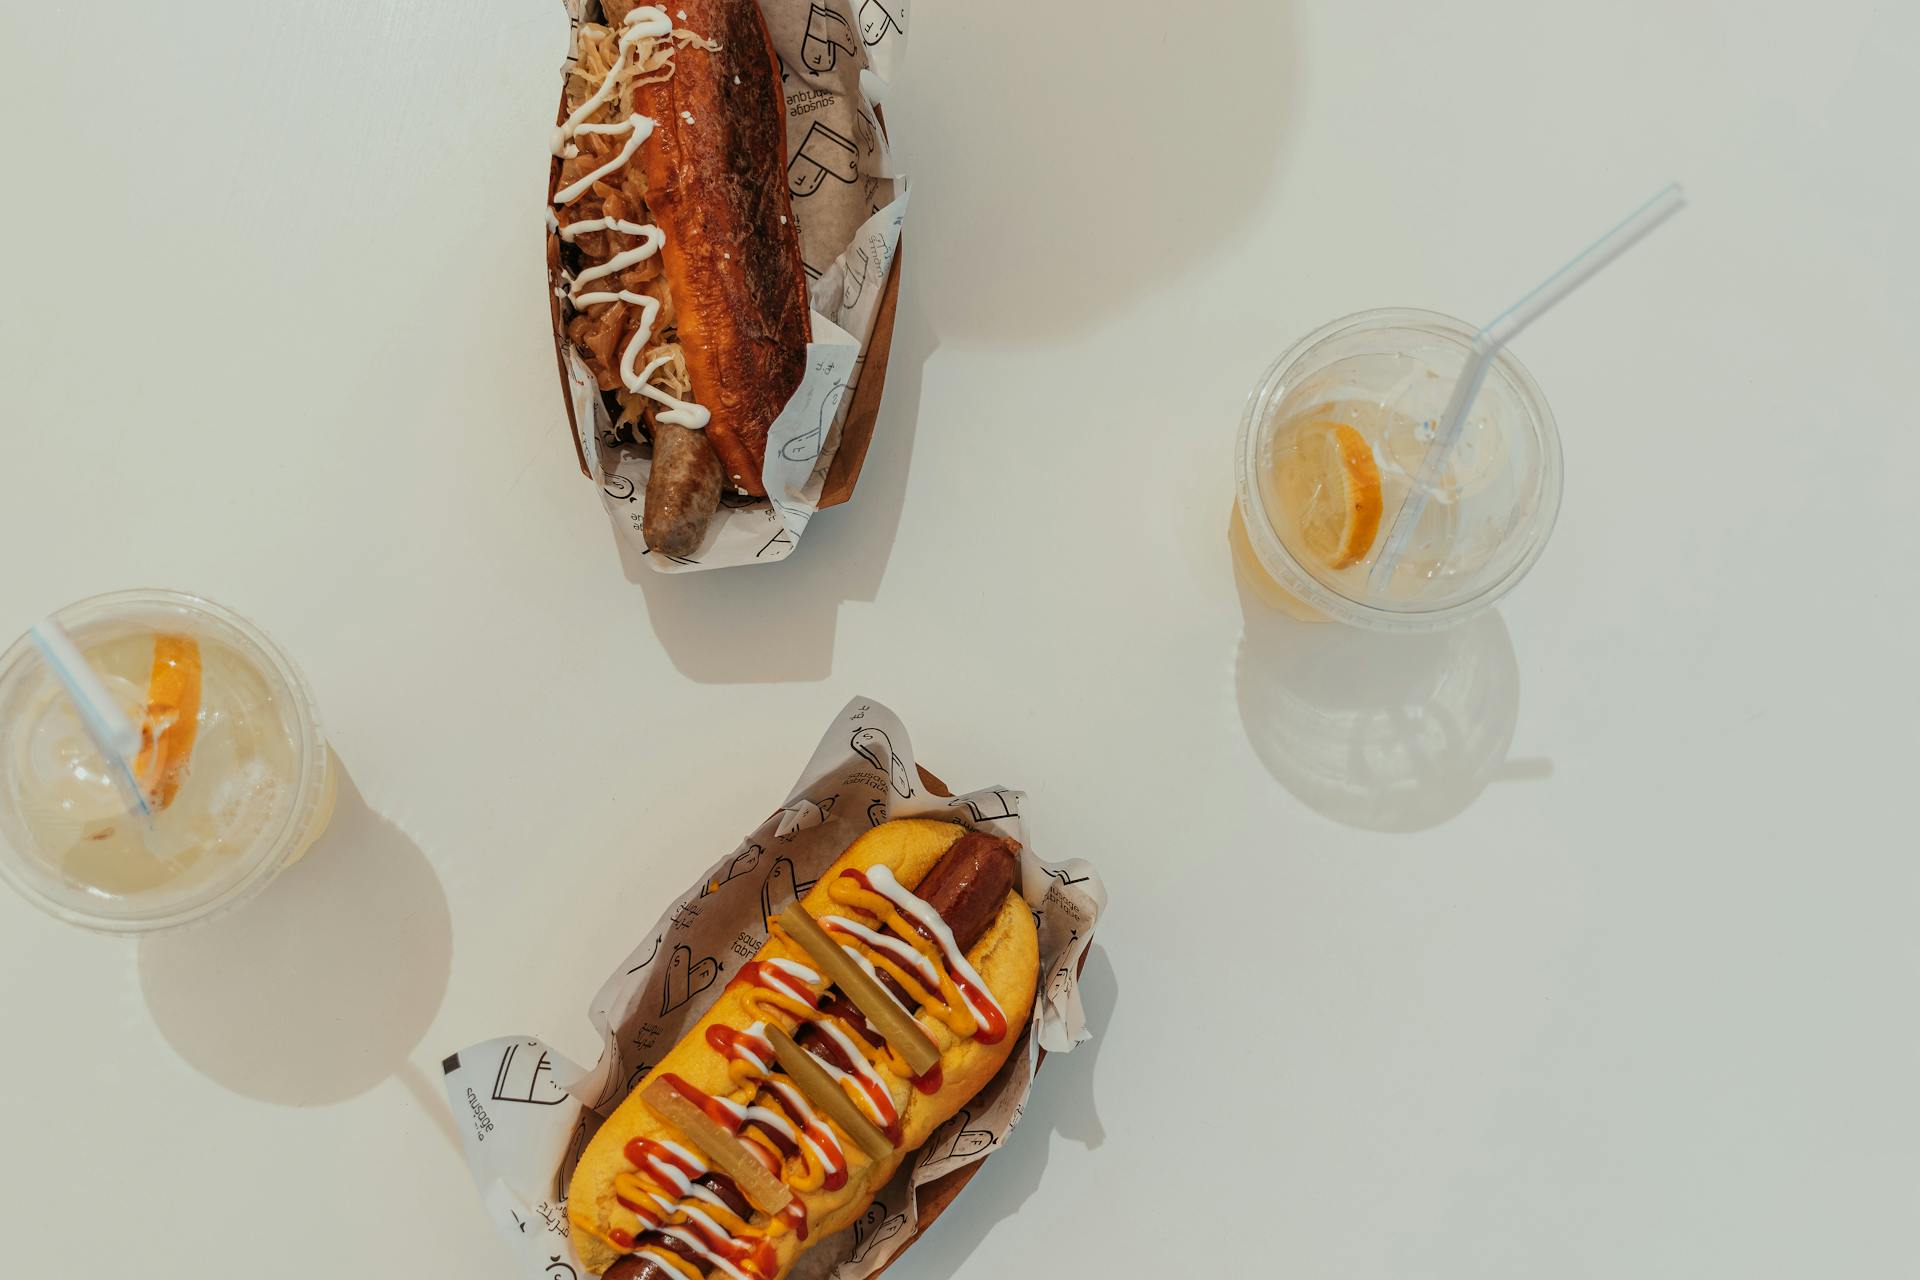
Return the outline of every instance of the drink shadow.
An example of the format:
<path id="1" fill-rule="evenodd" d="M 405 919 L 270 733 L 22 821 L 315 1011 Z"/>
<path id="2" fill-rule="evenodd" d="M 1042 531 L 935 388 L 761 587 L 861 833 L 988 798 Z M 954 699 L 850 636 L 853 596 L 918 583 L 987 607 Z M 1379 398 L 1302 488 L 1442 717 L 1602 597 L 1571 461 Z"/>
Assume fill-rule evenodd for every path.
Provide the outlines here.
<path id="1" fill-rule="evenodd" d="M 1098 1114 L 1094 1078 L 1100 1049 L 1108 1033 L 1117 996 L 1117 978 L 1106 950 L 1097 943 L 1090 947 L 1081 978 L 1082 1003 L 1093 1038 L 1067 1055 L 1050 1055 L 1036 1076 L 1019 1125 L 1012 1131 L 1003 1147 L 988 1156 L 988 1165 L 901 1259 L 901 1273 L 936 1280 L 956 1276 L 995 1223 L 1015 1215 L 1040 1185 L 1054 1132 L 1093 1151 L 1103 1144 L 1106 1132 Z"/>
<path id="2" fill-rule="evenodd" d="M 435 871 L 415 842 L 397 826 L 371 809 L 342 769 L 335 813 L 315 847 L 250 902 L 205 923 L 142 939 L 137 960 L 143 993 L 158 1029 L 181 1058 L 210 1079 L 239 1094 L 284 1105 L 319 1105 L 355 1097 L 397 1073 L 416 1096 L 422 1091 L 418 1071 L 405 1061 L 438 1011 L 448 985 L 452 945 L 450 910 Z M 452 1124 L 435 1086 L 428 1112 L 444 1130 Z"/>
<path id="3" fill-rule="evenodd" d="M 1336 624 L 1297 621 L 1266 604 L 1236 556 L 1235 573 L 1245 621 L 1235 664 L 1236 695 L 1244 730 L 1260 761 L 1281 785 L 1316 811 L 1347 826 L 1386 832 L 1411 832 L 1435 826 L 1464 812 L 1495 777 L 1538 778 L 1552 773 L 1551 760 L 1507 761 L 1519 707 L 1519 670 L 1509 633 L 1498 611 L 1490 609 L 1449 630 L 1415 635 L 1382 634 Z"/>

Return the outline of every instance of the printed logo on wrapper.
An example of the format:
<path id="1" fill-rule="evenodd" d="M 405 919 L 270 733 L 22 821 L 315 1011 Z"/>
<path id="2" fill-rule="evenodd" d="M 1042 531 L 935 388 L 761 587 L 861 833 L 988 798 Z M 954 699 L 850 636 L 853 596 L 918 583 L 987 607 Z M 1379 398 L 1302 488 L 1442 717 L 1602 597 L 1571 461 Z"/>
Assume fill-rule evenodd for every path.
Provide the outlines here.
<path id="1" fill-rule="evenodd" d="M 906 6 L 905 0 L 864 0 L 858 13 L 864 41 L 870 50 L 886 41 L 889 35 L 903 35 Z M 880 56 L 877 52 L 869 55 L 878 64 Z M 887 74 L 886 69 L 879 69 L 882 76 Z"/>
<path id="2" fill-rule="evenodd" d="M 847 404 L 846 388 L 855 383 L 859 343 L 818 312 L 811 317 L 815 340 L 809 344 L 807 370 L 801 386 L 770 427 L 762 481 L 770 496 L 766 501 L 724 502 L 702 546 L 693 556 L 684 558 L 647 554 L 645 563 L 662 572 L 684 572 L 786 558 L 796 544 L 817 507 Z M 645 493 L 650 461 L 637 446 L 600 447 L 597 458 L 605 506 L 617 532 L 643 551 L 642 506 L 635 496 Z M 597 397 L 593 407 L 605 416 Z"/>
<path id="3" fill-rule="evenodd" d="M 854 141 L 819 120 L 810 124 L 799 149 L 788 163 L 789 191 L 794 198 L 813 197 L 828 179 L 851 185 L 859 179 L 859 150 Z"/>
<path id="4" fill-rule="evenodd" d="M 1029 1093 L 1038 1050 L 1063 1053 L 1088 1037 L 1076 973 L 1106 901 L 1104 885 L 1086 862 L 1045 863 L 1029 843 L 1017 788 L 993 787 L 949 799 L 918 783 L 921 776 L 905 726 L 881 703 L 856 698 L 834 720 L 780 808 L 726 852 L 647 929 L 589 1003 L 589 1017 L 602 1039 L 602 1053 L 590 1069 L 569 1062 L 536 1039 L 515 1036 L 474 1045 L 445 1060 L 447 1094 L 462 1123 L 464 1151 L 493 1222 L 520 1258 L 526 1280 L 551 1275 L 555 1263 L 580 1269 L 567 1238 L 564 1203 L 557 1203 L 586 1139 L 668 1047 L 702 1016 L 743 960 L 765 942 L 765 917 L 810 888 L 824 869 L 873 824 L 895 818 L 924 817 L 965 824 L 1022 842 L 1021 891 L 1039 924 L 1040 983 L 1025 1052 L 1015 1052 L 996 1078 L 935 1134 L 878 1195 L 855 1226 L 813 1247 L 804 1274 L 860 1280 L 887 1262 L 918 1233 L 918 1188 L 991 1153 L 1007 1140 Z M 490 1125 L 478 1131 L 471 1107 L 483 1107 Z"/>

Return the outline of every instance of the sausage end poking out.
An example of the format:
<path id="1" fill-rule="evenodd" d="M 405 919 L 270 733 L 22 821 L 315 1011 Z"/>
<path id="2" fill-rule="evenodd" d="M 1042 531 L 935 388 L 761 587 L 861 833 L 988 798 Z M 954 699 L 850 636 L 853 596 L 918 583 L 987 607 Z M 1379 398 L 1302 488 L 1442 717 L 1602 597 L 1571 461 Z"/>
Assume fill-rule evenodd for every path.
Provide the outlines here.
<path id="1" fill-rule="evenodd" d="M 646 493 L 643 521 L 644 540 L 652 551 L 675 557 L 691 556 L 700 547 L 719 504 L 724 469 L 704 433 L 676 425 L 656 423 L 653 429 L 653 458 Z"/>
<path id="2" fill-rule="evenodd" d="M 1016 889 L 1019 873 L 1017 842 L 970 831 L 953 844 L 914 890 L 946 922 L 962 952 L 970 950 L 998 915 L 1007 893 Z"/>

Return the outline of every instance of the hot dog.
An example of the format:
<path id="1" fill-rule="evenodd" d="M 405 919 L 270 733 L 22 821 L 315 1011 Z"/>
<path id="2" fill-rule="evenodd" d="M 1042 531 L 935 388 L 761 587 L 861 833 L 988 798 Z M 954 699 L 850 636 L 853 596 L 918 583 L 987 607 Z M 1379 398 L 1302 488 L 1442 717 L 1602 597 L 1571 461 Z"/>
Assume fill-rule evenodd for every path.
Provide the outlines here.
<path id="1" fill-rule="evenodd" d="M 1032 1007 L 1039 958 L 1032 916 L 1017 892 L 1017 845 L 944 823 L 909 819 L 883 824 L 857 839 L 802 900 L 774 921 L 767 943 L 681 1043 L 675 1046 L 597 1133 L 576 1169 L 568 1200 L 575 1247 L 590 1271 L 624 1280 L 779 1280 L 807 1245 L 852 1223 L 907 1156 L 991 1078 L 1009 1054 Z M 878 987 L 857 982 L 851 968 L 888 978 L 905 1009 L 880 1007 Z M 932 1044 L 932 1069 L 915 1073 L 906 1058 L 913 1037 Z M 715 1170 L 749 1156 L 737 1179 Z"/>
<path id="2" fill-rule="evenodd" d="M 806 282 L 785 176 L 785 112 L 777 64 L 756 0 L 676 0 L 670 8 L 600 0 L 601 22 L 582 23 L 565 99 L 566 116 L 555 133 L 551 202 L 557 254 L 565 281 L 566 333 L 619 426 L 650 438 L 656 451 L 642 526 L 650 549 L 685 556 L 700 546 L 719 501 L 715 475 L 742 492 L 760 494 L 768 428 L 801 382 L 810 332 Z"/>

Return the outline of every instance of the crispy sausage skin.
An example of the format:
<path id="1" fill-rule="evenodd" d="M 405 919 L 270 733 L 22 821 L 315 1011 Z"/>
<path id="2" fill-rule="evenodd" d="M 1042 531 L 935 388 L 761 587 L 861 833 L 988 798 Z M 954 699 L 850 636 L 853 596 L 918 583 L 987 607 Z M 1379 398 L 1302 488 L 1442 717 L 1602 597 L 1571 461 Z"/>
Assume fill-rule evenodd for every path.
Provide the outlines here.
<path id="1" fill-rule="evenodd" d="M 699 549 L 719 502 L 725 470 L 704 432 L 670 424 L 656 423 L 653 428 L 653 459 L 646 490 L 643 523 L 644 539 L 651 550 L 668 556 L 687 557 Z"/>
<path id="2" fill-rule="evenodd" d="M 628 1254 L 618 1260 L 603 1273 L 603 1280 L 680 1280 L 679 1276 L 668 1268 L 648 1258 L 635 1254 Z"/>
<path id="3" fill-rule="evenodd" d="M 616 1262 L 603 1275 L 603 1280 L 682 1280 L 678 1273 L 649 1258 L 630 1253 Z M 724 1174 L 710 1172 L 695 1180 L 713 1191 L 735 1214 L 744 1219 L 752 1217 L 753 1208 L 734 1182 Z M 708 1270 L 708 1262 L 683 1242 L 673 1237 L 649 1231 L 640 1238 L 640 1243 L 672 1253 L 684 1259 L 704 1273 Z"/>
<path id="4" fill-rule="evenodd" d="M 1017 842 L 970 831 L 959 839 L 919 884 L 914 892 L 935 910 L 952 931 L 962 952 L 970 950 L 999 912 L 1006 894 L 1016 889 L 1019 873 Z"/>

